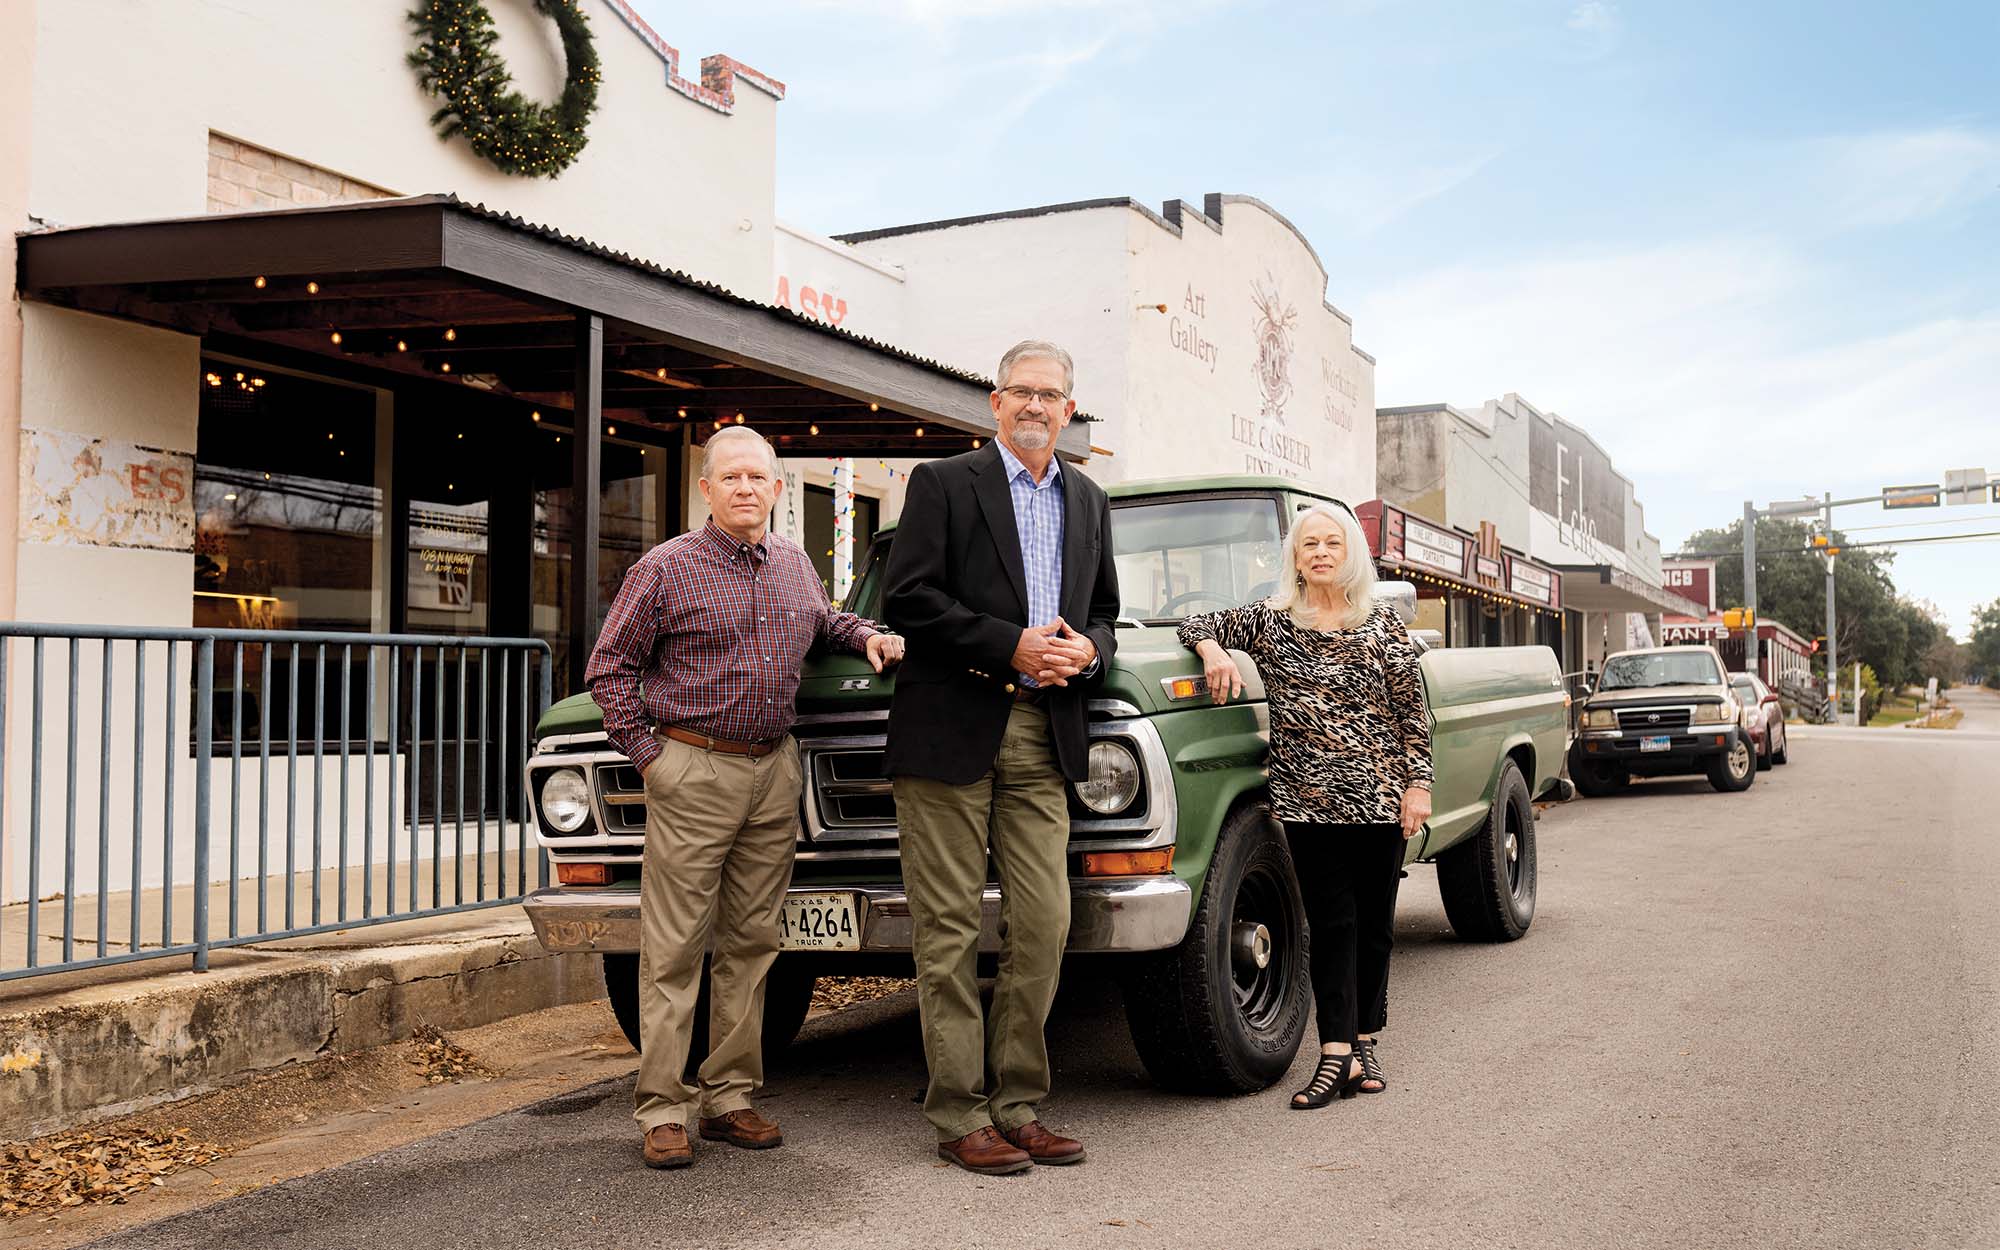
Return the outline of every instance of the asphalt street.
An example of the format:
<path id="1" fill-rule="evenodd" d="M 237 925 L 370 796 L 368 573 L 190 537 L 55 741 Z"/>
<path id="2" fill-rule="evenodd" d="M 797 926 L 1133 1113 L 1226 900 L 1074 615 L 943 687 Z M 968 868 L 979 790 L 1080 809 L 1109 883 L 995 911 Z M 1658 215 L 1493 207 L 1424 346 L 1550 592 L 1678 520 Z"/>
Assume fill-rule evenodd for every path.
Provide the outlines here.
<path id="1" fill-rule="evenodd" d="M 785 1125 L 786 1146 L 757 1154 L 701 1143 L 694 1169 L 658 1174 L 640 1166 L 628 1077 L 95 1243 L 130 1247 L 602 1247 L 650 1244 L 836 1248 L 968 1245 L 1504 1247 L 2000 1247 L 2000 948 L 1994 917 L 2000 885 L 2000 739 L 1943 732 L 1838 733 L 1794 727 L 1791 765 L 1763 774 L 1744 795 L 1715 794 L 1702 779 L 1658 781 L 1549 812 L 1540 823 L 1541 908 L 1526 939 L 1506 946 L 1467 946 L 1449 935 L 1427 867 L 1405 882 L 1384 1047 L 1391 1090 L 1305 1114 L 1286 1110 L 1288 1093 L 1309 1075 L 1309 1046 L 1282 1087 L 1234 1100 L 1171 1095 L 1151 1087 L 1128 1041 L 1114 984 L 1083 974 L 1069 980 L 1050 1028 L 1058 1075 L 1044 1118 L 1088 1142 L 1088 1164 L 1007 1178 L 979 1178 L 939 1164 L 914 1099 L 924 1076 L 908 994 L 815 1022 L 774 1072 L 762 1107 Z"/>

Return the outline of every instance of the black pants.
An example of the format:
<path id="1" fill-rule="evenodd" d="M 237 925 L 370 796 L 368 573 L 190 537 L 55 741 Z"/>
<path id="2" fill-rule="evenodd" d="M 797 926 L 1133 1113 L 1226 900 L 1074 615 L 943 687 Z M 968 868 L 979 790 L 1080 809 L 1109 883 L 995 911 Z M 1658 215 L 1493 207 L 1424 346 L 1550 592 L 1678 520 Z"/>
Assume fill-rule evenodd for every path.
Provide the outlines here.
<path id="1" fill-rule="evenodd" d="M 1318 824 L 1287 821 L 1285 827 L 1310 931 L 1310 966 L 1321 1043 L 1349 1043 L 1386 1025 L 1387 975 L 1393 941 L 1393 916 L 1405 845 L 1397 824 Z"/>

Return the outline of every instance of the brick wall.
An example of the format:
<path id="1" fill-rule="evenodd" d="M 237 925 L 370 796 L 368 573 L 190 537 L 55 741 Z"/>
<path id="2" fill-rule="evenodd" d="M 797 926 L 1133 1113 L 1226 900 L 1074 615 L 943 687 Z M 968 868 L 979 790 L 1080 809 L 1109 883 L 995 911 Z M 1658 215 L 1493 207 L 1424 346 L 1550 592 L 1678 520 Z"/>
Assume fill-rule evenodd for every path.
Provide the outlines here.
<path id="1" fill-rule="evenodd" d="M 396 193 L 211 132 L 208 141 L 207 212 L 223 213 L 389 198 Z"/>

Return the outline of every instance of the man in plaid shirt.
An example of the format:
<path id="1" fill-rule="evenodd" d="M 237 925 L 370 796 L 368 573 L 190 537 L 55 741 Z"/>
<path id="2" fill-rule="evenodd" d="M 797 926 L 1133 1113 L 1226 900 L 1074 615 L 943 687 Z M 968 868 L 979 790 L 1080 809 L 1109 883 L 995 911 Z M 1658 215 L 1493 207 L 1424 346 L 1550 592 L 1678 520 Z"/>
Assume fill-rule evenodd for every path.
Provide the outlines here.
<path id="1" fill-rule="evenodd" d="M 902 639 L 832 607 L 804 549 L 766 528 L 782 484 L 771 444 L 748 428 L 733 425 L 708 440 L 700 485 L 712 517 L 703 527 L 656 546 L 627 573 L 587 667 L 586 680 L 602 712 L 607 736 L 644 777 L 648 815 L 641 897 L 640 1011 L 642 1051 L 634 1113 L 644 1132 L 643 1158 L 650 1167 L 680 1167 L 693 1162 L 686 1122 L 696 1112 L 701 1137 L 754 1149 L 781 1145 L 781 1130 L 750 1107 L 762 1079 L 762 1018 L 766 979 L 777 952 L 780 912 L 792 871 L 801 780 L 798 748 L 790 735 L 802 663 L 822 643 L 865 654 L 877 672 L 902 658 Z M 684 1079 L 702 965 L 712 929 L 710 1048 L 692 1085 Z"/>

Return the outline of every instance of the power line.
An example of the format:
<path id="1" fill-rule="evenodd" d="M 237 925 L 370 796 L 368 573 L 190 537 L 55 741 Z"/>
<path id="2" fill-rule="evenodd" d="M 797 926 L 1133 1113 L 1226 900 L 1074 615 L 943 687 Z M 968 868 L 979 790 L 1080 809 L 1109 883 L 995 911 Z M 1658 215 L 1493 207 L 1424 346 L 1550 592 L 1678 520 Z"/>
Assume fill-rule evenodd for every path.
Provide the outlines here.
<path id="1" fill-rule="evenodd" d="M 1837 550 L 1843 550 L 1947 542 L 1974 541 L 1989 541 L 2000 539 L 2000 531 L 1988 531 L 1970 534 L 1929 536 L 1884 540 L 1873 542 L 1844 542 L 1837 544 Z M 1726 550 L 1703 552 L 1682 552 L 1662 558 L 1671 560 L 1741 558 L 1743 553 L 1740 548 Z M 1776 550 L 1769 554 L 1810 554 L 1824 549 L 1814 547 Z"/>

